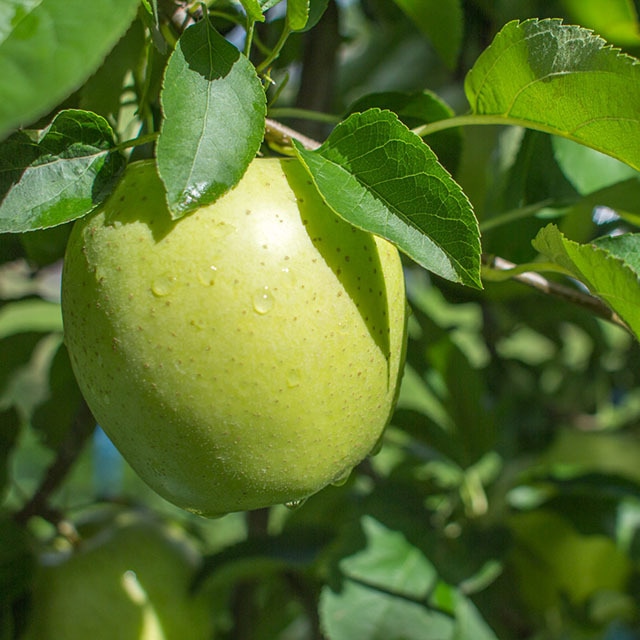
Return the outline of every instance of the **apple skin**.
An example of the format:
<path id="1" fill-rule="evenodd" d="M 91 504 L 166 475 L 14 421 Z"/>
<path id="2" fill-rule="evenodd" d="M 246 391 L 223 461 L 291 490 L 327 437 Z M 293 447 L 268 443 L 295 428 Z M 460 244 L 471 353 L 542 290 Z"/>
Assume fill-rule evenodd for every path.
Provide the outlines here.
<path id="1" fill-rule="evenodd" d="M 175 537 L 157 523 L 134 517 L 111 525 L 80 544 L 79 548 L 70 553 L 57 552 L 44 557 L 36 574 L 28 627 L 23 640 L 182 640 L 210 640 L 212 636 L 212 617 L 209 604 L 203 593 L 191 594 L 190 587 L 199 558 L 198 552 L 186 540 Z"/>
<path id="2" fill-rule="evenodd" d="M 183 508 L 208 517 L 302 500 L 346 476 L 378 443 L 395 405 L 406 345 L 406 304 L 403 273 L 398 252 L 389 242 L 348 225 L 328 208 L 297 159 L 255 159 L 237 186 L 218 200 L 174 222 L 170 217 L 153 162 L 134 162 L 104 206 L 74 227 L 67 249 L 63 274 L 62 299 L 65 339 L 80 387 L 97 420 L 136 472 L 161 496 Z"/>

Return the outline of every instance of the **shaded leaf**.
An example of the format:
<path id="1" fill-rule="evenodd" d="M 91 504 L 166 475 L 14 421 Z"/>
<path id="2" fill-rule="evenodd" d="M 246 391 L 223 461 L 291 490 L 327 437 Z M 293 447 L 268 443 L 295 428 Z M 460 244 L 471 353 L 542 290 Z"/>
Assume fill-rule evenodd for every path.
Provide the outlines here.
<path id="1" fill-rule="evenodd" d="M 164 119 L 157 145 L 157 160 L 159 173 L 167 189 L 167 202 L 174 218 L 178 218 L 199 206 L 211 203 L 236 184 L 257 152 L 263 138 L 266 109 L 265 94 L 255 69 L 248 59 L 218 33 L 206 19 L 188 28 L 179 39 L 178 44 L 167 65 L 161 97 Z"/>
<path id="2" fill-rule="evenodd" d="M 0 133 L 0 140 L 17 127 L 28 125 L 37 118 L 45 114 L 81 85 L 99 66 L 106 55 L 125 32 L 135 16 L 139 0 L 38 0 L 15 0 L 9 4 L 5 3 L 0 14 Z"/>
<path id="3" fill-rule="evenodd" d="M 552 137 L 552 143 L 554 156 L 563 173 L 581 195 L 587 195 L 593 192 L 613 185 L 617 183 L 635 177 L 640 179 L 640 173 L 618 160 L 581 144 L 576 143 L 566 138 Z"/>
<path id="4" fill-rule="evenodd" d="M 65 345 L 61 344 L 51 362 L 48 377 L 48 396 L 34 411 L 31 418 L 31 426 L 40 432 L 44 444 L 53 449 L 57 448 L 63 440 L 72 424 L 82 400 L 82 396 L 76 381 Z"/>
<path id="5" fill-rule="evenodd" d="M 640 135 L 640 62 L 607 45 L 605 41 L 588 30 L 577 26 L 564 25 L 558 19 L 534 20 L 509 22 L 498 34 L 490 46 L 482 53 L 465 79 L 465 91 L 473 113 L 493 117 L 498 121 L 535 128 L 566 137 L 613 156 L 640 170 L 640 146 L 636 143 Z"/>
<path id="6" fill-rule="evenodd" d="M 447 279 L 480 288 L 479 265 L 480 248 L 478 227 L 469 201 L 450 175 L 438 162 L 434 153 L 391 112 L 372 109 L 365 112 L 353 114 L 335 128 L 323 145 L 314 151 L 306 150 L 294 140 L 296 152 L 307 169 L 323 198 L 336 213 L 355 226 L 387 238 L 422 266 Z"/>
<path id="7" fill-rule="evenodd" d="M 534 247 L 541 253 L 576 277 L 588 287 L 592 294 L 600 298 L 625 321 L 636 337 L 640 338 L 640 280 L 637 273 L 624 261 L 610 252 L 593 244 L 579 244 L 568 239 L 553 225 L 548 225 L 539 232 L 533 242 Z"/>
<path id="8" fill-rule="evenodd" d="M 568 597 L 571 602 L 577 605 L 585 602 L 591 595 L 600 590 L 615 590 L 623 588 L 631 568 L 629 559 L 617 547 L 613 540 L 603 535 L 581 535 L 567 519 L 551 511 L 540 510 L 532 512 L 515 514 L 509 520 L 509 525 L 514 535 L 516 543 L 513 553 L 513 561 L 521 590 L 526 602 L 534 609 L 544 610 L 557 604 L 562 597 Z"/>
<path id="9" fill-rule="evenodd" d="M 428 38 L 437 52 L 449 68 L 454 68 L 461 49 L 464 24 L 463 19 L 463 13 L 460 0 L 394 0 L 397 5 L 405 12 L 414 23 Z"/>
<path id="10" fill-rule="evenodd" d="M 427 598 L 437 579 L 435 569 L 419 550 L 411 545 L 401 533 L 389 530 L 371 517 L 363 517 L 362 524 L 366 539 L 366 547 L 339 562 L 344 579 L 338 588 L 323 587 L 319 608 L 323 629 L 332 640 L 376 640 L 442 640 L 451 637 L 453 623 L 450 617 L 430 610 L 427 605 Z"/>
<path id="11" fill-rule="evenodd" d="M 125 158 L 114 149 L 115 143 L 112 129 L 104 118 L 93 113 L 79 110 L 66 110 L 59 113 L 45 130 L 32 132 L 20 131 L 0 145 L 0 232 L 21 232 L 55 226 L 75 219 L 89 212 L 106 197 L 125 165 Z"/>
<path id="12" fill-rule="evenodd" d="M 421 550 L 410 543 L 402 533 L 389 529 L 370 516 L 364 516 L 361 521 L 365 544 L 339 561 L 339 578 L 331 586 L 325 585 L 321 592 L 319 609 L 323 628 L 331 640 L 447 640 L 474 638 L 480 640 L 495 640 L 495 637 L 471 603 L 454 588 L 441 581 L 434 567 Z"/>

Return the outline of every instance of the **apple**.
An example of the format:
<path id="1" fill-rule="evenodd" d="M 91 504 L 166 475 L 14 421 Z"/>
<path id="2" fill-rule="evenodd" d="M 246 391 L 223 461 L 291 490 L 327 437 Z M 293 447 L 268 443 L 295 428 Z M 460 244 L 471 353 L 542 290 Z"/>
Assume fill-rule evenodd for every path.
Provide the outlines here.
<path id="1" fill-rule="evenodd" d="M 75 225 L 67 249 L 63 274 L 62 299 L 65 339 L 79 385 L 98 422 L 137 473 L 162 496 L 184 509 L 207 516 L 301 501 L 331 483 L 339 482 L 376 447 L 394 407 L 403 363 L 406 311 L 403 273 L 398 252 L 391 243 L 348 225 L 325 204 L 297 159 L 255 158 L 236 187 L 214 202 L 174 222 L 169 215 L 162 185 L 152 161 L 133 163 L 105 205 Z"/>
<path id="2" fill-rule="evenodd" d="M 209 605 L 202 593 L 191 594 L 190 586 L 199 558 L 196 550 L 186 539 L 178 538 L 157 523 L 134 517 L 124 517 L 81 543 L 78 548 L 70 552 L 57 552 L 44 556 L 36 574 L 28 627 L 23 640 L 106 640 L 209 640 L 212 636 L 212 619 Z"/>

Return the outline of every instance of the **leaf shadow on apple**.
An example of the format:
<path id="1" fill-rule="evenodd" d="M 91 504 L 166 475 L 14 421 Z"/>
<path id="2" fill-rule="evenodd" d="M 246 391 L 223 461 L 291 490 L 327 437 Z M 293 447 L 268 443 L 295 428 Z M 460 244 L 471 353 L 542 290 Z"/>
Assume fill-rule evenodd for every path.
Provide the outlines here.
<path id="1" fill-rule="evenodd" d="M 302 221 L 312 242 L 336 276 L 345 291 L 350 297 L 358 310 L 369 333 L 388 361 L 390 357 L 389 324 L 387 291 L 378 251 L 373 236 L 349 224 L 332 211 L 317 192 L 309 176 L 300 163 L 282 162 L 281 165 L 292 191 L 296 194 Z M 326 216 L 321 216 L 316 213 L 307 216 L 308 211 L 316 212 L 320 208 L 326 212 Z M 336 233 L 336 224 L 341 232 Z"/>

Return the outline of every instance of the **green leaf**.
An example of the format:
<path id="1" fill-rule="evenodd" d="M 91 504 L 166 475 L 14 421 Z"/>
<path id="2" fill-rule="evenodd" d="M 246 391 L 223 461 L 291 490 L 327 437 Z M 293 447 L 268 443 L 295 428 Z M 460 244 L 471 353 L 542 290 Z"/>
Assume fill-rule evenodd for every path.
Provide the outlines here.
<path id="1" fill-rule="evenodd" d="M 558 19 L 534 20 L 509 22 L 498 34 L 490 46 L 482 53 L 465 79 L 465 90 L 473 114 L 493 117 L 492 121 L 523 125 L 566 137 L 613 156 L 640 170 L 640 146 L 637 142 L 640 136 L 640 62 L 607 45 L 605 41 L 588 30 L 577 26 L 564 25 Z"/>
<path id="2" fill-rule="evenodd" d="M 68 432 L 77 414 L 82 400 L 82 396 L 72 369 L 67 349 L 64 344 L 61 344 L 51 362 L 48 374 L 48 393 L 44 401 L 35 408 L 31 418 L 31 426 L 41 434 L 41 442 L 52 449 L 57 449 Z"/>
<path id="3" fill-rule="evenodd" d="M 424 267 L 449 280 L 480 288 L 480 244 L 477 223 L 468 199 L 450 175 L 438 162 L 434 153 L 391 112 L 371 109 L 365 112 L 353 114 L 335 128 L 323 145 L 315 151 L 306 150 L 294 140 L 296 153 L 307 169 L 323 198 L 336 213 L 355 226 L 386 238 Z"/>
<path id="4" fill-rule="evenodd" d="M 640 278 L 640 234 L 636 233 L 628 233 L 615 236 L 604 236 L 595 240 L 594 244 L 610 253 L 612 255 L 620 259 L 636 273 Z"/>
<path id="5" fill-rule="evenodd" d="M 640 174 L 625 163 L 595 150 L 562 137 L 552 137 L 552 144 L 555 158 L 566 177 L 581 195 L 587 195 L 633 177 L 640 178 Z"/>
<path id="6" fill-rule="evenodd" d="M 179 39 L 178 44 L 167 65 L 161 97 L 164 119 L 157 145 L 158 170 L 167 190 L 167 202 L 175 219 L 200 206 L 211 203 L 236 184 L 257 152 L 263 138 L 266 109 L 265 94 L 255 69 L 248 59 L 218 33 L 206 19 L 188 28 Z"/>
<path id="7" fill-rule="evenodd" d="M 322 588 L 319 608 L 322 624 L 327 636 L 334 640 L 402 640 L 444 640 L 451 637 L 453 622 L 450 617 L 430 610 L 427 604 L 428 595 L 438 579 L 435 569 L 419 550 L 411 545 L 401 533 L 389 530 L 371 517 L 363 517 L 362 525 L 366 539 L 365 548 L 343 559 L 339 566 L 344 580 L 336 591 L 328 586 Z"/>
<path id="8" fill-rule="evenodd" d="M 328 0 L 288 0 L 287 5 L 287 20 L 289 28 L 293 31 L 298 32 L 308 31 L 315 26 L 322 16 L 328 5 Z"/>
<path id="9" fill-rule="evenodd" d="M 19 333 L 62 331 L 62 319 L 60 305 L 42 300 L 36 299 L 27 299 L 6 304 L 0 309 L 0 339 Z"/>
<path id="10" fill-rule="evenodd" d="M 87 213 L 105 198 L 125 165 L 124 157 L 114 150 L 114 133 L 105 119 L 93 113 L 77 110 L 67 110 L 59 113 L 45 130 L 34 132 L 19 131 L 0 145 L 0 232 L 21 232 L 55 226 L 79 217 Z"/>
<path id="11" fill-rule="evenodd" d="M 309 0 L 288 0 L 287 5 L 287 21 L 290 28 L 294 31 L 299 31 L 304 29 L 307 24 L 309 16 Z"/>
<path id="12" fill-rule="evenodd" d="M 457 589 L 442 582 L 432 564 L 422 551 L 410 543 L 400 531 L 393 531 L 368 515 L 360 519 L 365 544 L 340 560 L 337 579 L 322 588 L 319 609 L 323 629 L 331 640 L 455 640 L 497 640 L 473 605 Z"/>
<path id="13" fill-rule="evenodd" d="M 241 4 L 248 16 L 251 20 L 256 21 L 262 22 L 265 20 L 263 12 L 264 10 L 258 0 L 240 0 Z"/>
<path id="14" fill-rule="evenodd" d="M 625 321 L 636 337 L 640 339 L 640 277 L 627 263 L 611 252 L 594 244 L 580 244 L 567 239 L 554 225 L 548 225 L 539 232 L 533 242 L 535 249 L 566 270 L 586 285 L 592 294 L 600 298 Z"/>
<path id="15" fill-rule="evenodd" d="M 512 560 L 522 595 L 530 608 L 543 610 L 558 605 L 563 598 L 567 598 L 575 605 L 585 604 L 590 596 L 601 590 L 623 590 L 631 570 L 631 560 L 619 549 L 611 538 L 601 534 L 584 535 L 578 532 L 569 520 L 551 511 L 539 510 L 512 515 L 508 521 L 514 537 L 514 546 Z"/>
<path id="16" fill-rule="evenodd" d="M 414 23 L 429 39 L 437 52 L 449 68 L 454 68 L 461 49 L 464 24 L 463 13 L 460 0 L 394 0 L 397 5 L 404 11 Z"/>
<path id="17" fill-rule="evenodd" d="M 0 10 L 0 131 L 0 140 L 19 126 L 28 125 L 49 111 L 83 83 L 99 66 L 106 55 L 125 32 L 136 15 L 138 0 L 14 0 L 9 3 L 5 2 Z"/>
<path id="18" fill-rule="evenodd" d="M 608 40 L 620 45 L 631 46 L 638 46 L 640 42 L 640 25 L 633 0 L 563 0 L 562 3 L 574 22 L 594 30 Z"/>
<path id="19" fill-rule="evenodd" d="M 363 96 L 350 105 L 346 115 L 376 107 L 385 110 L 393 111 L 408 128 L 412 129 L 424 124 L 448 119 L 454 115 L 453 110 L 438 96 L 432 92 L 431 91 L 406 92 L 394 91 L 373 93 Z M 429 135 L 429 145 L 440 161 L 448 170 L 452 171 L 457 167 L 462 148 L 462 136 L 460 128 L 449 128 Z"/>

